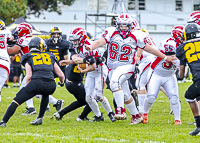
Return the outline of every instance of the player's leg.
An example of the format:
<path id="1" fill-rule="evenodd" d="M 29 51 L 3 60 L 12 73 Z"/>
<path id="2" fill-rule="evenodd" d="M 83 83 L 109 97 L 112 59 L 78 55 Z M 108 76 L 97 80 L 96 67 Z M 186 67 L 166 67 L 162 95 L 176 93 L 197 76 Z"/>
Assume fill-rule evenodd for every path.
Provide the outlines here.
<path id="1" fill-rule="evenodd" d="M 115 99 L 116 105 L 117 103 L 117 108 L 115 116 L 116 119 L 126 119 L 126 117 L 124 113 L 125 112 L 124 103 L 124 93 L 121 86 L 126 80 L 130 78 L 134 70 L 135 66 L 136 65 L 123 65 L 125 66 L 120 66 L 115 69 L 116 70 L 112 70 L 109 72 L 110 84 L 111 90 L 113 91 L 113 95 Z M 130 93 L 130 90 L 129 91 Z"/>
<path id="2" fill-rule="evenodd" d="M 85 79 L 85 87 L 86 97 L 86 101 L 94 113 L 95 115 L 95 117 L 93 121 L 99 120 L 104 121 L 104 119 L 99 109 L 98 103 L 97 102 L 94 97 L 95 79 L 94 81 L 94 77 L 95 78 L 91 73 L 87 73 L 87 75 Z"/>
<path id="3" fill-rule="evenodd" d="M 162 77 L 158 75 L 151 71 L 148 74 L 149 79 L 148 77 L 147 90 L 147 95 L 144 101 L 143 113 L 142 117 L 143 115 L 143 123 L 148 123 L 148 115 L 149 111 L 156 99 L 158 95 L 160 87 L 162 83 Z"/>
<path id="4" fill-rule="evenodd" d="M 0 103 L 1 101 L 1 90 L 4 85 L 4 84 L 8 77 L 8 73 L 6 69 L 2 68 L 0 68 Z"/>
<path id="5" fill-rule="evenodd" d="M 30 99 L 26 101 L 27 107 L 26 106 L 27 111 L 24 113 L 20 115 L 32 115 L 37 113 L 34 107 L 33 102 L 33 98 L 30 98 Z M 20 87 L 20 90 L 26 86 L 26 80 L 27 76 L 26 75 L 22 81 L 22 83 Z"/>
<path id="6" fill-rule="evenodd" d="M 168 98 L 169 98 L 171 108 L 174 114 L 175 121 L 175 125 L 179 125 L 182 124 L 181 121 L 180 116 L 181 110 L 181 106 L 179 100 L 178 89 L 178 85 L 176 77 L 176 75 L 171 75 L 173 76 L 168 77 L 166 82 L 162 85 L 166 93 Z"/>

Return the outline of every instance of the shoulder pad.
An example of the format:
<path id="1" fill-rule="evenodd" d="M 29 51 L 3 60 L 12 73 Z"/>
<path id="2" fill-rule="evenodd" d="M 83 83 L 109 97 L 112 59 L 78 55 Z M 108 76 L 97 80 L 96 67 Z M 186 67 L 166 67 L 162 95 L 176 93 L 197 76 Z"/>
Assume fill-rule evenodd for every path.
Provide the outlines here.
<path id="1" fill-rule="evenodd" d="M 28 54 L 24 54 L 21 58 L 20 64 L 21 63 L 24 67 L 25 65 L 25 63 L 30 59 L 31 55 L 30 53 L 26 53 Z"/>

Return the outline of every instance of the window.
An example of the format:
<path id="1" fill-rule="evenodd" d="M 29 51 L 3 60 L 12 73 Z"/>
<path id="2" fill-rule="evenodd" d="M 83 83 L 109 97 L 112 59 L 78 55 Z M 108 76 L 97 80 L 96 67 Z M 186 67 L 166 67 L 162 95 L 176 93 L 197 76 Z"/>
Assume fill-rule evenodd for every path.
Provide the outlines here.
<path id="1" fill-rule="evenodd" d="M 170 30 L 171 31 L 174 26 L 172 25 L 165 25 L 165 30 Z"/>
<path id="2" fill-rule="evenodd" d="M 183 0 L 176 0 L 176 5 L 175 10 L 178 11 L 182 11 L 183 10 L 182 1 Z"/>
<path id="3" fill-rule="evenodd" d="M 136 10 L 136 6 L 137 6 L 136 2 L 138 2 L 138 6 L 139 8 L 137 9 L 141 10 L 145 10 L 145 0 L 128 0 L 128 10 Z"/>
<path id="4" fill-rule="evenodd" d="M 194 0 L 194 10 L 200 10 L 200 0 Z"/>
<path id="5" fill-rule="evenodd" d="M 97 10 L 98 2 L 98 0 L 88 0 L 88 9 L 91 10 Z M 108 0 L 99 0 L 99 10 L 108 10 Z"/>
<path id="6" fill-rule="evenodd" d="M 147 30 L 156 30 L 156 25 L 147 25 Z"/>

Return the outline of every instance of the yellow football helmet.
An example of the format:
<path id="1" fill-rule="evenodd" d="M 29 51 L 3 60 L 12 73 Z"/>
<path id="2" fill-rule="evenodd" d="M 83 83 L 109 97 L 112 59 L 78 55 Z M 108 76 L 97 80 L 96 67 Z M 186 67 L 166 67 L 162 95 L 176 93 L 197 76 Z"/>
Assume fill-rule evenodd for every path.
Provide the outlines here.
<path id="1" fill-rule="evenodd" d="M 4 21 L 0 19 L 0 30 L 3 30 L 5 26 L 5 25 Z"/>

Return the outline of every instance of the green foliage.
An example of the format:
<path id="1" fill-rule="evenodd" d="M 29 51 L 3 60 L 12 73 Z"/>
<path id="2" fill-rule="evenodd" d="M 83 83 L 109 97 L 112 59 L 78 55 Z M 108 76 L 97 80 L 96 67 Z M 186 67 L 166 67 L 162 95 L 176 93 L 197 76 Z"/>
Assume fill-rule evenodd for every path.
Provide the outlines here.
<path id="1" fill-rule="evenodd" d="M 187 89 L 191 83 L 187 82 L 188 83 L 179 83 L 179 94 L 181 101 L 181 119 L 183 124 L 179 126 L 174 126 L 174 115 L 169 115 L 170 109 L 170 105 L 169 101 L 165 95 L 161 91 L 156 101 L 150 110 L 149 115 L 149 123 L 147 124 L 129 125 L 131 118 L 130 114 L 127 109 L 127 114 L 128 120 L 121 121 L 111 122 L 104 108 L 99 104 L 100 109 L 104 116 L 105 120 L 104 122 L 94 122 L 94 123 L 86 121 L 81 122 L 77 122 L 76 119 L 83 109 L 83 107 L 69 113 L 64 116 L 63 120 L 59 121 L 52 119 L 52 116 L 56 111 L 52 104 L 50 104 L 51 107 L 50 112 L 45 113 L 45 116 L 43 121 L 43 125 L 39 126 L 33 126 L 28 123 L 35 119 L 38 115 L 26 116 L 19 115 L 25 111 L 26 104 L 25 103 L 18 107 L 15 113 L 7 124 L 7 128 L 0 128 L 0 142 L 13 143 L 31 142 L 38 143 L 45 142 L 58 143 L 108 143 L 117 143 L 115 142 L 131 143 L 190 143 L 188 142 L 194 143 L 199 142 L 199 137 L 195 137 L 189 136 L 189 132 L 193 130 L 196 127 L 193 125 L 188 125 L 188 123 L 194 122 L 193 116 L 189 106 L 184 98 L 184 94 Z M 14 88 L 6 89 L 3 88 L 1 92 L 2 98 L 0 105 L 0 120 L 1 120 L 7 108 L 12 101 L 16 94 L 19 89 Z M 76 99 L 69 93 L 68 93 L 64 87 L 57 87 L 56 91 L 53 96 L 58 99 L 66 100 L 64 106 L 68 105 Z M 109 90 L 105 89 L 104 94 L 108 99 L 111 104 L 112 109 L 114 109 L 112 103 L 113 95 Z M 34 105 L 38 113 L 39 111 L 39 105 L 41 100 L 34 98 Z M 87 118 L 91 119 L 94 115 L 94 113 L 90 113 Z M 10 82 L 10 86 L 12 86 Z"/>
<path id="2" fill-rule="evenodd" d="M 27 0 L 0 0 L 0 19 L 2 19 L 6 24 L 6 25 L 11 23 L 16 19 L 22 16 L 24 17 L 26 16 L 27 4 Z"/>
<path id="3" fill-rule="evenodd" d="M 69 5 L 69 6 L 73 4 L 75 0 L 28 0 L 28 11 L 27 15 L 33 14 L 37 17 L 39 17 L 42 12 L 43 14 L 43 11 L 53 12 L 52 11 L 59 13 L 57 14 L 61 14 L 61 10 L 59 6 L 59 4 Z"/>

